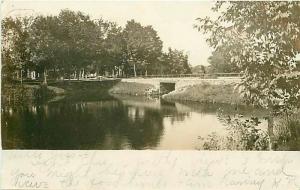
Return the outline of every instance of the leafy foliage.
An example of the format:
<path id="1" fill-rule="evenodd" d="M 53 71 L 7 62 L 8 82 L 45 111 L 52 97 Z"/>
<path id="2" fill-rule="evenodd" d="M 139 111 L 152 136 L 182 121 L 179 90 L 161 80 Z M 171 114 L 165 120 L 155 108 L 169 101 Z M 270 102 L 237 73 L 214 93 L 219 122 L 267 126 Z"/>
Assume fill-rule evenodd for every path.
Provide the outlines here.
<path id="1" fill-rule="evenodd" d="M 162 71 L 163 69 L 165 73 L 170 74 L 187 74 L 191 73 L 191 68 L 188 63 L 188 57 L 183 51 L 175 50 L 177 49 L 171 50 L 173 49 L 169 48 L 167 53 L 164 53 L 160 59 L 161 63 L 160 65 L 163 66 Z"/>
<path id="2" fill-rule="evenodd" d="M 124 38 L 126 42 L 126 51 L 129 64 L 138 64 L 141 72 L 146 71 L 149 66 L 149 65 L 153 64 L 159 60 L 157 58 L 161 55 L 162 47 L 162 42 L 159 38 L 156 31 L 150 26 L 143 26 L 139 23 L 138 23 L 133 20 L 129 21 L 128 21 L 126 26 L 123 32 Z"/>
<path id="3" fill-rule="evenodd" d="M 277 139 L 278 145 L 280 150 L 297 150 L 299 149 L 300 137 L 300 117 L 299 119 L 300 113 L 295 113 L 297 114 L 293 114 L 287 118 L 282 117 L 279 121 L 274 127 L 275 131 L 276 141 Z"/>
<path id="4" fill-rule="evenodd" d="M 274 116 L 284 114 L 291 114 L 299 107 L 300 97 L 300 71 L 295 59 L 296 55 L 300 53 L 299 43 L 300 29 L 300 2 L 280 1 L 273 2 L 269 1 L 255 2 L 231 2 L 217 2 L 212 10 L 220 15 L 215 19 L 207 18 L 197 18 L 200 24 L 196 26 L 197 29 L 207 35 L 207 43 L 217 51 L 225 51 L 224 56 L 225 62 L 237 66 L 242 71 L 243 75 L 242 80 L 239 86 L 240 92 L 246 102 L 267 108 L 269 113 L 267 117 L 268 121 L 268 130 L 271 141 L 271 147 L 275 144 L 274 131 Z"/>
<path id="5" fill-rule="evenodd" d="M 31 16 L 27 18 L 16 18 L 15 20 L 11 18 L 6 18 L 2 23 L 2 49 L 1 53 L 3 69 L 4 73 L 8 79 L 13 79 L 13 70 L 20 70 L 25 69 L 31 66 L 30 57 L 30 51 L 28 48 L 28 43 L 29 33 L 28 29 L 32 20 Z"/>
<path id="6" fill-rule="evenodd" d="M 223 114 L 219 114 L 218 118 L 226 127 L 226 136 L 219 136 L 215 133 L 210 134 L 206 139 L 202 138 L 203 142 L 203 148 L 209 150 L 267 150 L 269 147 L 269 137 L 267 133 L 257 127 L 260 123 L 257 117 L 252 117 L 248 119 L 244 119 L 242 115 L 229 116 L 224 116 Z"/>
<path id="7" fill-rule="evenodd" d="M 122 76 L 130 76 L 134 74 L 158 74 L 160 70 L 156 69 L 164 62 L 160 60 L 163 54 L 162 49 L 162 43 L 156 31 L 150 26 L 143 26 L 139 23 L 133 20 L 129 21 L 124 29 L 115 23 L 103 20 L 104 19 L 93 20 L 87 15 L 80 12 L 76 12 L 69 10 L 62 10 L 58 15 L 17 18 L 8 17 L 3 19 L 2 25 L 3 47 L 2 55 L 3 71 L 5 76 L 12 78 L 20 78 L 14 74 L 21 71 L 25 76 L 27 69 L 38 71 L 37 72 L 46 79 L 48 75 L 55 79 L 60 77 L 71 78 L 78 78 L 87 73 L 94 73 L 102 75 L 107 74 Z M 178 52 L 180 51 L 174 50 L 175 55 L 179 58 L 172 58 L 170 63 L 163 65 L 169 68 L 165 71 L 175 68 L 177 73 L 184 73 L 188 68 L 182 70 L 183 59 L 185 66 L 189 67 L 187 63 L 187 57 Z"/>
<path id="8" fill-rule="evenodd" d="M 246 101 L 274 110 L 276 112 L 280 112 L 285 109 L 290 109 L 299 100 L 300 94 L 299 86 L 300 82 L 300 75 L 299 70 L 296 66 L 295 56 L 300 52 L 297 48 L 296 43 L 300 35 L 300 2 L 217 2 L 213 10 L 221 14 L 217 19 L 213 20 L 209 18 L 198 18 L 200 24 L 195 27 L 208 36 L 207 43 L 218 51 L 225 51 L 224 58 L 226 62 L 237 66 L 242 70 L 244 75 L 240 87 L 241 92 Z"/>
<path id="9" fill-rule="evenodd" d="M 227 56 L 223 54 L 226 54 L 226 52 L 225 50 L 217 50 L 219 51 L 214 51 L 210 57 L 209 56 L 208 61 L 210 65 L 209 73 L 231 73 L 240 72 L 239 68 L 235 65 L 232 63 L 227 63 L 224 58 L 224 56 Z"/>

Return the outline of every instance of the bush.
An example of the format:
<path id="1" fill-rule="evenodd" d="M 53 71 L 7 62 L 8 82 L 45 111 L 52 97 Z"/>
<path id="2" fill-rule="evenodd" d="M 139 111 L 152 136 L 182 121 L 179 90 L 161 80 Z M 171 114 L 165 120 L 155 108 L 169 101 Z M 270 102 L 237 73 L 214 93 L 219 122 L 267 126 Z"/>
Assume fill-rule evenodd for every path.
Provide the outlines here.
<path id="1" fill-rule="evenodd" d="M 300 150 L 300 121 L 299 112 L 298 114 L 294 114 L 286 118 L 281 118 L 278 122 L 274 127 L 275 135 L 278 146 L 280 150 Z"/>
<path id="2" fill-rule="evenodd" d="M 34 94 L 33 95 L 35 102 L 42 103 L 43 103 L 52 98 L 55 96 L 55 93 L 51 90 L 48 89 L 47 85 L 40 85 L 40 87 L 34 90 Z"/>
<path id="3" fill-rule="evenodd" d="M 22 105 L 31 102 L 34 90 L 33 88 L 30 88 L 24 85 L 12 84 L 3 84 L 2 87 L 2 92 L 1 96 L 2 102 L 2 106 L 13 106 Z"/>
<path id="4" fill-rule="evenodd" d="M 219 120 L 226 126 L 227 136 L 219 136 L 215 133 L 210 134 L 207 138 L 199 138 L 203 141 L 202 148 L 206 150 L 267 150 L 269 146 L 269 137 L 267 133 L 262 130 L 256 127 L 261 123 L 256 116 L 249 119 L 244 119 L 242 115 L 229 116 L 225 116 L 222 114 L 218 114 Z"/>

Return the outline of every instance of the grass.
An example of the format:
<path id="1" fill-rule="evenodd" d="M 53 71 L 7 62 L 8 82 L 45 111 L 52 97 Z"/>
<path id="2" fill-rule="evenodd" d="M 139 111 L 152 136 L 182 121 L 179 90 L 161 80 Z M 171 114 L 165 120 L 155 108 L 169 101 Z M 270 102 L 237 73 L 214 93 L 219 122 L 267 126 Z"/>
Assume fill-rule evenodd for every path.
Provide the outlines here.
<path id="1" fill-rule="evenodd" d="M 290 151 L 299 151 L 300 149 L 300 111 L 298 110 L 299 111 L 291 115 L 288 119 L 284 118 L 280 119 L 275 126 L 274 130 L 275 132 L 275 136 L 277 140 L 278 148 L 279 150 Z"/>
<path id="2" fill-rule="evenodd" d="M 54 84 L 51 85 L 60 88 L 58 89 L 62 89 L 65 91 L 66 99 L 74 101 L 96 101 L 100 100 L 113 99 L 113 97 L 109 95 L 108 91 L 119 81 L 114 80 L 108 81 L 68 81 L 58 82 Z"/>
<path id="3" fill-rule="evenodd" d="M 131 82 L 119 82 L 110 89 L 109 92 L 113 94 L 124 94 L 138 96 L 146 95 L 150 93 L 150 92 L 155 93 L 155 88 L 154 86 L 150 84 L 146 84 Z"/>
<path id="4" fill-rule="evenodd" d="M 1 94 L 2 101 L 2 105 L 25 105 L 33 103 L 39 103 L 46 102 L 56 96 L 66 95 L 66 97 L 71 100 L 90 100 L 109 99 L 113 98 L 108 94 L 108 90 L 117 82 L 115 81 L 101 81 L 103 82 L 95 81 L 86 81 L 80 82 L 76 81 L 72 82 L 68 81 L 61 81 L 55 82 L 48 83 L 48 86 L 41 85 L 41 83 L 35 83 L 25 84 L 21 85 L 20 83 L 7 83 L 9 82 L 2 83 L 2 96 Z"/>
<path id="5" fill-rule="evenodd" d="M 204 83 L 202 84 L 198 84 L 179 89 L 172 92 L 163 96 L 164 99 L 169 100 L 174 100 L 195 101 L 200 102 L 215 103 L 219 103 L 242 104 L 242 100 L 239 95 L 238 92 L 234 91 L 234 86 L 233 84 L 221 85 L 211 85 Z"/>
<path id="6" fill-rule="evenodd" d="M 48 100 L 56 95 L 56 92 L 63 93 L 63 90 L 58 88 L 53 87 L 49 88 L 45 88 L 45 86 L 35 85 L 29 85 L 25 84 L 23 85 L 15 83 L 3 83 L 2 86 L 1 92 L 2 92 L 1 96 L 2 102 L 2 106 L 10 106 L 25 105 L 38 102 L 43 102 Z"/>
<path id="7" fill-rule="evenodd" d="M 47 86 L 47 88 L 51 91 L 52 91 L 57 95 L 62 95 L 66 93 L 66 91 L 64 89 L 52 86 Z"/>

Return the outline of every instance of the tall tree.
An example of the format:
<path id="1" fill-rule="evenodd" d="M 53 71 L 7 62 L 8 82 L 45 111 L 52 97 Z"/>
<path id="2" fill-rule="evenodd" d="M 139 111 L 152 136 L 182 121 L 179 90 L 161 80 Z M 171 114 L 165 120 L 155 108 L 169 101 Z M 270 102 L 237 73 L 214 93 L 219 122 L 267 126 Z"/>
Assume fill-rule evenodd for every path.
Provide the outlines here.
<path id="1" fill-rule="evenodd" d="M 95 43 L 97 43 L 95 32 L 95 26 L 88 16 L 80 12 L 76 12 L 68 10 L 62 10 L 58 16 L 59 36 L 57 36 L 61 44 L 61 52 L 63 52 L 62 62 L 64 69 L 65 73 L 69 75 L 73 74 L 78 77 L 78 70 L 86 65 L 90 60 L 88 59 L 92 52 L 95 52 Z"/>
<path id="2" fill-rule="evenodd" d="M 16 71 L 18 72 L 18 76 L 20 77 L 22 83 L 22 78 L 26 69 L 30 66 L 30 50 L 28 47 L 29 29 L 31 25 L 33 18 L 31 17 L 17 18 L 13 19 L 11 16 L 2 20 L 2 38 L 3 36 L 2 45 L 2 61 L 4 73 L 2 73 L 10 78 L 13 78 L 12 74 Z"/>
<path id="3" fill-rule="evenodd" d="M 297 105 L 298 105 L 300 93 L 300 73 L 296 66 L 295 58 L 299 51 L 296 46 L 296 42 L 300 35 L 300 2 L 276 2 L 265 1 L 261 2 L 217 2 L 212 10 L 219 13 L 218 19 L 202 18 L 197 19 L 200 23 L 196 26 L 199 30 L 208 35 L 207 41 L 209 45 L 217 49 L 222 47 L 226 47 L 226 61 L 236 65 L 243 70 L 244 75 L 241 82 L 241 92 L 246 101 L 263 106 L 269 110 L 268 119 L 268 128 L 271 144 L 274 145 L 274 135 L 273 131 L 274 121 L 273 119 L 276 114 L 281 114 L 286 113 Z"/>
<path id="4" fill-rule="evenodd" d="M 127 24 L 123 32 L 123 36 L 126 43 L 126 54 L 128 63 L 133 66 L 134 70 L 134 76 L 137 76 L 137 71 L 143 72 L 147 73 L 147 69 L 149 69 L 151 64 L 153 64 L 157 61 L 161 54 L 162 50 L 162 42 L 158 36 L 156 31 L 150 26 L 145 27 L 138 23 L 133 20 L 127 22 Z"/>
<path id="5" fill-rule="evenodd" d="M 123 37 L 122 28 L 116 25 L 118 24 L 115 23 L 107 23 L 107 31 L 105 36 L 103 48 L 104 48 L 103 53 L 101 56 L 103 64 L 102 65 L 106 71 L 107 70 L 114 72 L 112 73 L 114 74 L 123 75 L 126 65 L 125 57 L 126 43 Z"/>
<path id="6" fill-rule="evenodd" d="M 49 16 L 43 17 L 45 16 L 39 16 L 35 18 L 35 19 L 30 29 L 30 33 L 29 44 L 31 55 L 31 60 L 36 66 L 37 70 L 43 73 L 44 84 L 47 84 L 47 77 L 49 69 L 53 69 L 59 60 L 56 58 L 59 58 L 58 50 L 61 48 L 61 44 L 55 36 L 56 31 L 58 26 L 57 24 L 58 22 L 57 17 Z"/>
<path id="7" fill-rule="evenodd" d="M 191 73 L 191 69 L 188 63 L 188 56 L 182 51 L 174 49 L 169 48 L 167 54 L 166 52 L 165 61 L 168 66 L 168 73 L 171 74 L 187 74 Z"/>
<path id="8" fill-rule="evenodd" d="M 217 50 L 211 53 L 213 54 L 208 58 L 208 62 L 210 65 L 211 72 L 216 73 L 230 73 L 239 72 L 239 69 L 235 64 L 231 63 L 227 63 L 224 57 L 227 55 L 225 55 L 227 51 L 226 49 L 224 50 Z"/>

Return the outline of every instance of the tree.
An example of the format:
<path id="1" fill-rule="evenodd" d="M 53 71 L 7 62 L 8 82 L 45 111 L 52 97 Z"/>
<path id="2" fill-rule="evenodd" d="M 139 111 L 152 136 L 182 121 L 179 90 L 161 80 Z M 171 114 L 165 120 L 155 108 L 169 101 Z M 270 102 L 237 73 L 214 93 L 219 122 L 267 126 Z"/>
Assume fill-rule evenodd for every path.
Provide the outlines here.
<path id="1" fill-rule="evenodd" d="M 29 44 L 31 56 L 30 55 L 31 60 L 35 65 L 37 70 L 42 72 L 44 80 L 43 83 L 47 85 L 47 77 L 49 69 L 53 69 L 59 60 L 59 54 L 58 50 L 61 48 L 61 44 L 58 40 L 55 35 L 58 25 L 57 26 L 58 21 L 57 17 L 47 16 L 48 17 L 41 16 L 35 17 L 35 19 L 30 29 L 30 33 Z"/>
<path id="2" fill-rule="evenodd" d="M 126 47 L 126 43 L 123 37 L 122 28 L 116 25 L 118 24 L 114 23 L 107 23 L 107 26 L 106 37 L 104 40 L 103 50 L 103 54 L 101 54 L 101 58 L 103 59 L 104 64 L 102 64 L 102 65 L 105 71 L 106 70 L 113 71 L 113 74 L 117 73 L 122 76 L 126 66 L 125 58 L 126 60 L 125 53 Z"/>
<path id="3" fill-rule="evenodd" d="M 141 74 L 174 73 L 183 73 L 190 72 L 188 64 L 188 58 L 183 52 L 175 50 L 170 50 L 167 55 L 162 53 L 162 43 L 156 31 L 150 26 L 143 26 L 133 20 L 129 21 L 124 30 L 115 23 L 101 19 L 93 20 L 86 14 L 65 9 L 61 11 L 58 15 L 51 15 L 47 16 L 41 15 L 33 17 L 15 18 L 5 18 L 2 24 L 2 34 L 4 41 L 3 45 L 2 58 L 4 65 L 3 69 L 6 73 L 5 76 L 12 76 L 17 70 L 18 76 L 22 76 L 25 70 L 34 70 L 43 76 L 43 83 L 46 84 L 49 77 L 56 79 L 63 76 L 76 78 L 78 79 L 88 73 L 103 74 L 110 71 L 114 76 L 133 75 Z"/>
<path id="4" fill-rule="evenodd" d="M 191 72 L 194 74 L 205 74 L 211 71 L 209 69 L 210 66 L 198 65 L 197 65 L 191 68 Z"/>
<path id="5" fill-rule="evenodd" d="M 156 31 L 150 26 L 145 27 L 138 23 L 133 20 L 127 22 L 126 26 L 123 32 L 123 36 L 126 43 L 126 59 L 129 65 L 132 65 L 134 69 L 134 76 L 137 76 L 137 71 L 143 72 L 147 73 L 147 69 L 151 68 L 151 65 L 158 61 L 162 51 L 162 42 L 158 36 Z"/>
<path id="6" fill-rule="evenodd" d="M 208 61 L 211 67 L 209 68 L 211 69 L 210 72 L 215 73 L 230 73 L 239 72 L 239 71 L 238 67 L 234 64 L 232 63 L 228 63 L 226 62 L 224 57 L 227 51 L 225 50 L 217 50 L 211 53 L 213 54 L 208 58 Z"/>
<path id="7" fill-rule="evenodd" d="M 182 51 L 174 49 L 169 48 L 167 53 L 165 54 L 164 59 L 165 64 L 169 65 L 168 66 L 168 73 L 171 74 L 187 74 L 191 73 L 191 69 L 188 63 L 188 56 Z"/>
<path id="8" fill-rule="evenodd" d="M 31 17 L 18 18 L 14 19 L 11 17 L 7 17 L 2 22 L 2 34 L 3 38 L 2 43 L 2 61 L 4 73 L 9 79 L 14 78 L 12 75 L 16 70 L 21 79 L 22 84 L 23 71 L 30 66 L 30 51 L 28 48 L 29 29 L 31 25 L 32 21 Z"/>
<path id="9" fill-rule="evenodd" d="M 79 77 L 79 70 L 87 67 L 87 65 L 91 64 L 95 57 L 96 52 L 103 43 L 103 36 L 98 26 L 91 20 L 89 16 L 84 14 L 80 12 L 76 12 L 68 10 L 62 10 L 58 16 L 58 25 L 59 31 L 57 37 L 61 44 L 61 51 L 63 56 L 61 58 L 65 74 L 67 74 L 69 78 L 71 74 L 74 74 L 74 77 Z"/>
<path id="10" fill-rule="evenodd" d="M 259 105 L 269 110 L 268 118 L 268 130 L 272 148 L 274 139 L 273 129 L 274 123 L 274 116 L 287 113 L 293 109 L 298 105 L 300 93 L 300 73 L 296 66 L 295 57 L 299 52 L 296 46 L 296 42 L 300 35 L 300 2 L 217 2 L 212 10 L 219 13 L 218 19 L 202 18 L 198 18 L 199 24 L 196 26 L 199 30 L 208 35 L 207 41 L 209 45 L 217 50 L 226 47 L 226 53 L 224 58 L 226 62 L 237 65 L 243 72 L 242 80 L 240 85 L 241 93 L 247 102 Z"/>

